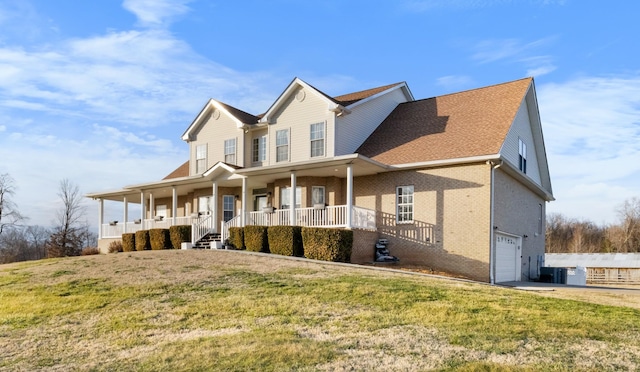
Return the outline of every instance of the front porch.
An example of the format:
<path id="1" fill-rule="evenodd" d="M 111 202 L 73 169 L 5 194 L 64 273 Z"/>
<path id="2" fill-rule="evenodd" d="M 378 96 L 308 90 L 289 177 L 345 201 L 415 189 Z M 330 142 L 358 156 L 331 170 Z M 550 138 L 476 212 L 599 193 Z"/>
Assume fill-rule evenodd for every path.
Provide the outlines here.
<path id="1" fill-rule="evenodd" d="M 355 228 L 369 230 L 376 230 L 376 212 L 372 210 L 355 206 L 351 207 L 349 214 L 347 205 L 298 208 L 293 209 L 293 220 L 291 209 L 284 209 L 261 211 L 253 211 L 238 215 L 226 222 L 221 222 L 219 231 L 216 227 L 213 216 L 196 214 L 192 216 L 169 218 L 159 218 L 140 220 L 125 223 L 114 221 L 100 225 L 100 239 L 108 239 L 121 238 L 122 234 L 157 228 L 168 228 L 175 225 L 192 225 L 192 243 L 195 243 L 208 233 L 220 232 L 222 241 L 226 239 L 230 227 L 242 227 L 248 225 L 273 226 L 284 225 L 292 225 L 308 227 L 341 228 Z"/>

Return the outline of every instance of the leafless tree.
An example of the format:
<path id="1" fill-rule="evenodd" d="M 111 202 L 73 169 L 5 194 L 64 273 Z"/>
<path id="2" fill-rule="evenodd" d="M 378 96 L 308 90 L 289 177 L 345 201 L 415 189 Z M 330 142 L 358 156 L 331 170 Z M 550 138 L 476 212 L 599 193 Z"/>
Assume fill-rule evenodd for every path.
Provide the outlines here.
<path id="1" fill-rule="evenodd" d="M 83 227 L 80 220 L 84 217 L 85 210 L 81 203 L 82 199 L 78 186 L 74 184 L 68 179 L 63 179 L 60 183 L 58 194 L 62 202 L 63 208 L 57 212 L 56 225 L 46 244 L 47 252 L 50 257 L 75 256 L 80 254 L 84 242 Z"/>
<path id="2" fill-rule="evenodd" d="M 0 263 L 6 263 L 41 259 L 46 257 L 46 253 L 44 249 L 44 243 L 50 233 L 41 226 L 22 226 L 9 229 L 0 237 Z"/>
<path id="3" fill-rule="evenodd" d="M 20 214 L 15 203 L 13 202 L 12 198 L 15 193 L 15 180 L 7 173 L 3 174 L 0 174 L 0 235 L 8 229 L 20 225 L 18 224 L 26 219 L 26 218 Z"/>
<path id="4" fill-rule="evenodd" d="M 640 198 L 635 197 L 624 201 L 617 211 L 621 222 L 620 227 L 619 246 L 625 252 L 636 252 L 640 251 Z"/>

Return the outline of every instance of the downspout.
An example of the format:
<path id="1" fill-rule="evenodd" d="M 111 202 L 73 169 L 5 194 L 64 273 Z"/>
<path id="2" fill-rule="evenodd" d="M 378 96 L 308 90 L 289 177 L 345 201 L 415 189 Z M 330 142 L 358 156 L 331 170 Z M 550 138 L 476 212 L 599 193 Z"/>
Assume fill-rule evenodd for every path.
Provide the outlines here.
<path id="1" fill-rule="evenodd" d="M 491 166 L 490 181 L 490 246 L 490 284 L 495 284 L 494 271 L 495 260 L 494 233 L 494 192 L 494 183 L 495 175 L 494 177 L 495 170 L 499 168 L 502 164 L 502 159 L 497 162 L 490 160 L 485 163 Z"/>

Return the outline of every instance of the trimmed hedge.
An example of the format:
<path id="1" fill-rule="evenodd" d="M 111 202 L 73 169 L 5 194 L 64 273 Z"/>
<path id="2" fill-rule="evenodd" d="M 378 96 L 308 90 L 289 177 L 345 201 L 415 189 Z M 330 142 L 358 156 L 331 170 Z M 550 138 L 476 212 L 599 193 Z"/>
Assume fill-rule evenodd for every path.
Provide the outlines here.
<path id="1" fill-rule="evenodd" d="M 177 225 L 169 227 L 169 231 L 171 243 L 174 249 L 181 249 L 181 243 L 186 242 L 191 242 L 191 225 Z"/>
<path id="2" fill-rule="evenodd" d="M 172 249 L 169 232 L 169 229 L 159 228 L 149 229 L 149 238 L 152 250 Z"/>
<path id="3" fill-rule="evenodd" d="M 149 231 L 147 230 L 140 230 L 135 233 L 135 246 L 137 251 L 150 250 L 151 248 L 150 244 Z"/>
<path id="4" fill-rule="evenodd" d="M 267 226 L 262 226 L 250 225 L 244 227 L 244 243 L 247 250 L 257 252 L 270 253 L 269 244 L 267 234 Z"/>
<path id="5" fill-rule="evenodd" d="M 229 239 L 228 237 L 229 242 L 235 249 L 242 250 L 246 249 L 244 241 L 244 228 L 240 227 L 230 227 L 229 230 Z"/>
<path id="6" fill-rule="evenodd" d="M 136 243 L 135 238 L 136 234 L 134 233 L 126 233 L 122 234 L 122 247 L 124 252 L 130 252 L 136 250 Z"/>
<path id="7" fill-rule="evenodd" d="M 267 230 L 269 248 L 271 253 L 281 255 L 303 257 L 304 255 L 302 236 L 302 227 L 298 226 L 270 226 Z"/>
<path id="8" fill-rule="evenodd" d="M 338 262 L 349 262 L 353 243 L 353 231 L 351 230 L 324 228 L 320 228 L 302 227 L 302 235 L 304 251 L 304 257 L 311 259 Z"/>

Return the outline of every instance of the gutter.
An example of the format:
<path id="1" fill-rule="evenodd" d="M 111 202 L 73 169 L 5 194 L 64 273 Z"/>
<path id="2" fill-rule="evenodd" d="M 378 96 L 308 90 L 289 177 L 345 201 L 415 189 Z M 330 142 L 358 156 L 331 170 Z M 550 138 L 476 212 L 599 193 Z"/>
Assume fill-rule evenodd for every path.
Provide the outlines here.
<path id="1" fill-rule="evenodd" d="M 496 163 L 496 161 L 489 160 L 485 163 L 490 165 L 491 169 L 490 180 L 490 242 L 489 246 L 490 248 L 490 283 L 491 285 L 495 284 L 495 279 L 494 275 L 495 267 L 495 248 L 494 244 L 495 240 L 494 229 L 494 211 L 495 199 L 494 195 L 495 191 L 494 188 L 495 170 L 499 168 L 504 162 L 500 159 Z"/>

